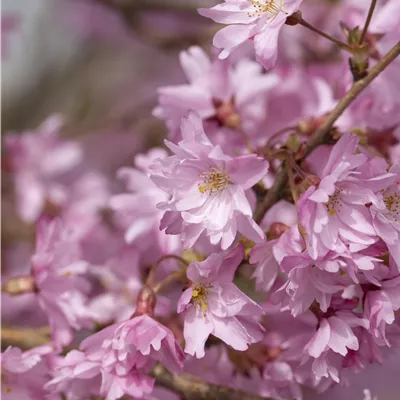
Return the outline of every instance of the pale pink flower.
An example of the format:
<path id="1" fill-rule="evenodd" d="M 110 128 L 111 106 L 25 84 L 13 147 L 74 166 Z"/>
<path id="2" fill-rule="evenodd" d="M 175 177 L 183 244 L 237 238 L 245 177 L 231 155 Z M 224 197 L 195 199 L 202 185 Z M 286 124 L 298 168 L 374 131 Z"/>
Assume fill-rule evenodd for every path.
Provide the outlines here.
<path id="1" fill-rule="evenodd" d="M 310 265 L 305 268 L 295 268 L 289 272 L 287 281 L 276 291 L 271 296 L 271 302 L 281 305 L 282 309 L 287 309 L 291 311 L 292 315 L 296 317 L 308 310 L 315 300 L 323 312 L 327 311 L 331 303 L 333 295 L 338 292 L 345 289 L 349 285 L 350 279 L 346 276 L 342 276 L 321 270 Z"/>
<path id="2" fill-rule="evenodd" d="M 355 135 L 347 134 L 341 137 L 337 144 L 333 147 L 328 160 L 320 177 L 321 181 L 317 187 L 311 186 L 298 200 L 299 221 L 306 231 L 306 239 L 308 252 L 313 259 L 326 255 L 328 251 L 343 252 L 348 248 L 352 252 L 361 250 L 378 241 L 378 236 L 374 228 L 371 216 L 366 204 L 373 204 L 377 202 L 376 192 L 386 187 L 394 179 L 394 174 L 385 174 L 358 181 L 357 176 L 360 172 L 356 170 L 368 161 L 364 154 L 356 154 L 358 140 Z"/>
<path id="3" fill-rule="evenodd" d="M 243 293 L 232 282 L 236 270 L 244 256 L 243 246 L 239 245 L 229 253 L 212 254 L 204 262 L 193 262 L 188 266 L 187 275 L 192 285 L 183 293 L 178 302 L 178 313 L 184 312 L 185 323 L 184 321 L 185 352 L 200 358 L 204 356 L 204 344 L 211 333 L 237 350 L 246 350 L 249 344 L 254 343 L 262 339 L 263 335 L 263 327 L 254 319 L 262 313 L 262 308 Z"/>
<path id="4" fill-rule="evenodd" d="M 109 204 L 111 208 L 115 212 L 115 216 L 122 226 L 126 228 L 125 235 L 125 241 L 129 244 L 133 243 L 142 248 L 143 252 L 151 246 L 153 259 L 156 259 L 165 254 L 170 253 L 174 253 L 180 249 L 180 243 L 179 238 L 175 236 L 167 235 L 158 228 L 163 214 L 157 207 L 158 203 L 168 201 L 169 195 L 157 186 L 149 177 L 150 172 L 149 167 L 155 159 L 163 159 L 167 157 L 167 153 L 164 149 L 158 148 L 153 148 L 146 154 L 140 154 L 136 156 L 135 160 L 137 168 L 122 168 L 118 170 L 118 177 L 124 181 L 128 190 L 130 193 L 118 194 L 111 197 Z"/>
<path id="5" fill-rule="evenodd" d="M 56 386 L 56 390 L 63 390 L 66 380 L 69 385 L 69 380 L 91 379 L 90 386 L 99 374 L 101 374 L 101 381 L 100 394 L 108 400 L 114 400 L 126 395 L 135 397 L 141 397 L 152 392 L 154 379 L 142 374 L 153 367 L 157 361 L 161 362 L 170 370 L 176 372 L 180 371 L 183 365 L 184 355 L 170 330 L 149 316 L 144 314 L 106 328 L 99 332 L 92 335 L 84 340 L 79 347 L 82 352 L 74 352 L 67 357 L 58 374 L 51 384 Z"/>
<path id="6" fill-rule="evenodd" d="M 274 239 L 264 243 L 258 244 L 252 248 L 250 255 L 250 264 L 256 264 L 256 267 L 252 277 L 256 279 L 256 286 L 257 290 L 269 291 L 275 282 L 276 279 L 279 272 L 279 266 L 277 262 L 273 253 L 274 246 L 278 243 L 278 239 Z"/>
<path id="7" fill-rule="evenodd" d="M 235 65 L 228 61 L 216 60 L 212 61 L 200 47 L 191 47 L 186 51 L 181 52 L 180 57 L 181 64 L 189 83 L 181 85 L 162 87 L 158 89 L 159 106 L 153 111 L 154 115 L 166 121 L 166 123 L 170 130 L 171 138 L 175 138 L 179 132 L 181 118 L 187 115 L 190 110 L 197 112 L 205 123 L 206 129 L 214 144 L 222 144 L 234 148 L 236 144 L 243 146 L 243 137 L 234 130 L 241 129 L 250 137 L 259 134 L 260 124 L 265 121 L 267 109 L 267 93 L 278 84 L 279 78 L 274 74 L 262 74 L 262 69 L 257 63 L 243 58 Z"/>
<path id="8" fill-rule="evenodd" d="M 38 223 L 37 230 L 36 249 L 31 259 L 32 269 L 32 275 L 34 279 L 39 304 L 48 317 L 53 339 L 56 346 L 64 346 L 71 342 L 73 335 L 73 330 L 79 330 L 85 327 L 89 329 L 92 325 L 86 308 L 87 293 L 90 288 L 89 283 L 80 275 L 86 272 L 87 263 L 80 259 L 80 250 L 72 231 L 66 228 L 60 219 L 51 220 L 43 217 Z"/>
<path id="9" fill-rule="evenodd" d="M 1 397 L 5 400 L 35 400 L 54 399 L 54 397 L 49 395 L 43 387 L 50 378 L 48 366 L 46 362 L 46 356 L 51 350 L 51 346 L 43 346 L 23 352 L 18 347 L 8 347 L 1 355 Z"/>
<path id="10" fill-rule="evenodd" d="M 200 116 L 191 112 L 187 118 L 183 118 L 181 127 L 183 139 L 178 145 L 166 141 L 166 145 L 174 152 L 174 156 L 161 160 L 153 168 L 154 172 L 150 177 L 157 185 L 171 196 L 170 200 L 161 203 L 157 206 L 166 212 L 161 223 L 162 228 L 167 227 L 167 233 L 181 233 L 183 237 L 185 248 L 192 247 L 202 233 L 206 234 L 213 246 L 221 243 L 222 249 L 227 249 L 234 241 L 238 232 L 256 242 L 262 241 L 265 236 L 261 229 L 252 218 L 252 209 L 246 195 L 246 191 L 264 177 L 268 170 L 268 162 L 253 154 L 233 158 L 224 154 L 220 146 L 213 146 L 204 132 Z"/>
<path id="11" fill-rule="evenodd" d="M 400 162 L 390 168 L 389 173 L 394 174 L 395 181 L 384 190 L 378 193 L 379 202 L 371 205 L 370 209 L 373 220 L 373 225 L 378 235 L 385 243 L 400 269 Z M 386 163 L 382 158 L 382 167 L 386 169 Z"/>
<path id="12" fill-rule="evenodd" d="M 45 385 L 45 389 L 49 392 L 54 393 L 63 393 L 67 400 L 80 400 L 93 397 L 99 397 L 100 393 L 101 379 L 100 370 L 95 362 L 91 362 L 87 360 L 84 353 L 77 350 L 72 350 L 64 357 L 56 357 L 52 373 L 52 379 Z"/>
<path id="13" fill-rule="evenodd" d="M 377 344 L 391 346 L 386 336 L 386 326 L 392 324 L 395 319 L 395 313 L 400 307 L 400 276 L 394 277 L 396 278 L 384 280 L 380 288 L 376 287 L 372 290 L 368 291 L 365 296 L 364 307 L 364 315 L 370 322 L 370 331 L 377 340 Z"/>
<path id="14" fill-rule="evenodd" d="M 17 206 L 17 210 L 22 220 L 28 222 L 33 222 L 37 219 L 44 207 L 46 200 L 59 204 L 64 201 L 66 194 L 66 189 L 60 182 L 60 177 L 78 164 L 82 158 L 82 150 L 77 142 L 62 140 L 59 136 L 62 123 L 60 116 L 51 116 L 36 131 L 20 133 L 7 134 L 5 140 L 6 158 L 9 162 L 14 178 Z"/>
<path id="15" fill-rule="evenodd" d="M 270 69 L 275 65 L 277 58 L 278 37 L 280 30 L 286 22 L 287 17 L 296 12 L 303 0 L 262 0 L 258 1 L 252 0 L 225 0 L 225 2 L 209 9 L 199 9 L 199 13 L 204 16 L 210 18 L 216 22 L 229 25 L 218 32 L 214 37 L 214 46 L 222 50 L 219 56 L 222 59 L 228 57 L 232 51 L 249 39 L 253 39 L 257 61 L 263 65 L 266 69 Z"/>
<path id="16" fill-rule="evenodd" d="M 346 356 L 350 350 L 357 351 L 359 348 L 359 341 L 352 328 L 361 327 L 365 329 L 369 329 L 369 320 L 360 318 L 355 314 L 349 311 L 337 311 L 334 315 L 320 320 L 318 329 L 304 349 L 304 353 L 316 359 L 312 363 L 312 370 L 317 378 L 325 377 L 329 377 L 336 382 L 340 382 L 340 371 L 342 367 L 342 359 L 337 355 Z"/>
<path id="17" fill-rule="evenodd" d="M 274 259 L 279 263 L 279 270 L 287 275 L 287 279 L 278 290 L 273 293 L 271 297 L 272 301 L 291 311 L 293 315 L 297 316 L 305 311 L 316 301 L 323 312 L 327 312 L 335 294 L 341 292 L 343 298 L 352 299 L 356 295 L 350 288 L 360 288 L 354 284 L 370 282 L 375 284 L 382 276 L 386 276 L 387 267 L 380 265 L 381 260 L 376 257 L 380 255 L 376 249 L 367 249 L 376 256 L 360 253 L 350 253 L 347 249 L 340 253 L 330 251 L 323 257 L 315 259 L 311 257 L 303 239 L 298 230 L 297 226 L 293 226 L 289 231 L 285 232 L 273 246 Z"/>
<path id="18" fill-rule="evenodd" d="M 284 230 L 279 238 L 270 240 L 266 242 L 255 245 L 250 252 L 250 264 L 256 264 L 253 276 L 256 280 L 256 286 L 258 290 L 269 291 L 276 280 L 279 270 L 279 265 L 273 251 L 277 248 L 277 256 L 280 261 L 283 255 L 282 252 L 292 252 L 290 245 L 294 242 L 291 239 L 293 232 L 286 234 Z M 281 223 L 280 229 L 287 230 L 297 222 L 297 213 L 295 207 L 291 204 L 285 201 L 280 201 L 271 208 L 263 219 L 263 224 L 268 229 L 274 223 Z"/>

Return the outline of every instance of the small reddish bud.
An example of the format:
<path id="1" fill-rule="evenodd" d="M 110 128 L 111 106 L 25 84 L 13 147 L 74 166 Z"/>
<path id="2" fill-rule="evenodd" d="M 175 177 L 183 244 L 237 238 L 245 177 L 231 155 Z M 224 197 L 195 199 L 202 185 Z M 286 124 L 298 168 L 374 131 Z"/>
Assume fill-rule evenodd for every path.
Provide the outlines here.
<path id="1" fill-rule="evenodd" d="M 267 233 L 267 236 L 269 240 L 271 240 L 279 238 L 282 234 L 290 229 L 288 226 L 282 223 L 277 223 L 279 222 L 271 224 L 271 225 Z"/>
<path id="2" fill-rule="evenodd" d="M 314 175 L 307 175 L 306 179 L 309 184 L 315 186 L 319 185 L 319 184 L 321 180 L 318 176 Z"/>
<path id="3" fill-rule="evenodd" d="M 239 114 L 236 111 L 233 102 L 233 100 L 225 102 L 218 100 L 213 100 L 214 105 L 216 109 L 215 119 L 222 125 L 232 129 L 236 129 L 240 127 L 241 122 Z"/>
<path id="4" fill-rule="evenodd" d="M 152 317 L 154 316 L 154 311 L 156 304 L 156 295 L 152 288 L 146 285 L 140 291 L 137 298 L 137 305 L 136 310 L 132 317 L 136 317 L 142 315 L 148 315 Z"/>
<path id="5" fill-rule="evenodd" d="M 302 19 L 302 14 L 300 10 L 298 10 L 293 14 L 288 17 L 287 18 L 285 24 L 292 26 L 294 26 L 300 23 Z"/>

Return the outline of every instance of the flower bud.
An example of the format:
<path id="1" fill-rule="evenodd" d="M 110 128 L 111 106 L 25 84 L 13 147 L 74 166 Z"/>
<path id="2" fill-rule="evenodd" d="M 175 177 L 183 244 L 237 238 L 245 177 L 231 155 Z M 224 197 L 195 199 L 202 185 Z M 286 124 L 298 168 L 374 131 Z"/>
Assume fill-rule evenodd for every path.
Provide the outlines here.
<path id="1" fill-rule="evenodd" d="M 156 296 L 152 288 L 146 285 L 140 291 L 137 298 L 137 305 L 136 310 L 132 317 L 136 317 L 142 315 L 148 315 L 152 317 L 154 316 L 154 311 L 156 304 Z"/>
<path id="2" fill-rule="evenodd" d="M 222 102 L 218 100 L 214 100 L 214 104 L 216 109 L 216 113 L 215 117 L 218 122 L 222 125 L 232 129 L 236 129 L 240 127 L 241 122 L 239 114 L 236 111 L 232 101 Z"/>
<path id="3" fill-rule="evenodd" d="M 267 235 L 268 240 L 271 240 L 279 238 L 282 234 L 290 229 L 289 226 L 286 225 L 282 223 L 276 222 L 277 223 L 272 223 L 268 230 Z"/>
<path id="4" fill-rule="evenodd" d="M 300 10 L 299 10 L 287 17 L 285 24 L 287 25 L 294 26 L 300 23 L 302 19 L 302 14 Z"/>

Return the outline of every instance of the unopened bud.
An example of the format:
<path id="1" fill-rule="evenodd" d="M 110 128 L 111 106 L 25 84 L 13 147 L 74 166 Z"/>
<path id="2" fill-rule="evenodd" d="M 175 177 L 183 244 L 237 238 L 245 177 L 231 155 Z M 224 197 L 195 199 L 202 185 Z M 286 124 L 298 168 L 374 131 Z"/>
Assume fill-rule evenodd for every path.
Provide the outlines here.
<path id="1" fill-rule="evenodd" d="M 232 129 L 236 129 L 240 127 L 241 122 L 239 114 L 236 111 L 234 105 L 232 101 L 223 102 L 219 100 L 214 100 L 213 102 L 216 109 L 216 113 L 215 117 L 218 122 L 222 125 Z"/>
<path id="2" fill-rule="evenodd" d="M 320 177 L 319 177 L 315 175 L 307 175 L 306 178 L 307 181 L 310 185 L 315 186 L 319 185 L 320 181 L 321 181 Z"/>
<path id="3" fill-rule="evenodd" d="M 368 75 L 368 71 L 369 63 L 368 57 L 364 58 L 358 57 L 351 57 L 349 60 L 350 69 L 353 76 L 353 80 L 356 82 L 362 79 Z"/>
<path id="4" fill-rule="evenodd" d="M 289 226 L 286 225 L 278 222 L 276 223 L 271 224 L 267 233 L 267 236 L 268 240 L 271 240 L 279 238 L 282 234 L 290 229 Z"/>
<path id="5" fill-rule="evenodd" d="M 294 26 L 300 23 L 302 19 L 302 14 L 300 10 L 298 10 L 293 14 L 288 17 L 287 18 L 285 24 L 292 26 Z"/>
<path id="6" fill-rule="evenodd" d="M 11 295 L 20 295 L 26 293 L 30 293 L 35 291 L 36 287 L 34 279 L 32 276 L 27 275 L 27 276 L 16 277 L 12 278 L 5 282 L 2 286 L 2 292 Z"/>
<path id="7" fill-rule="evenodd" d="M 156 295 L 151 287 L 145 285 L 140 291 L 137 298 L 137 305 L 136 310 L 132 317 L 143 315 L 147 315 L 152 316 L 154 315 L 154 311 L 156 304 Z"/>

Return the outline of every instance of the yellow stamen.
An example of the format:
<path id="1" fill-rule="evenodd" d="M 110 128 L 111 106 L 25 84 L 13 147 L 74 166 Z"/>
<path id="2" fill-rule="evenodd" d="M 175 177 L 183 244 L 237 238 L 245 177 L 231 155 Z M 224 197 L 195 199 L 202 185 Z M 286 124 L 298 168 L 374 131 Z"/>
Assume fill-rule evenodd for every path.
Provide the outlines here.
<path id="1" fill-rule="evenodd" d="M 203 312 L 207 311 L 208 310 L 208 306 L 206 300 L 208 292 L 208 289 L 212 287 L 211 286 L 206 284 L 200 283 L 195 286 L 195 287 L 192 292 L 192 300 L 194 305 L 200 307 Z"/>
<path id="2" fill-rule="evenodd" d="M 198 189 L 200 193 L 207 193 L 211 195 L 215 192 L 221 191 L 225 189 L 228 185 L 230 181 L 228 174 L 224 170 L 220 169 L 210 166 L 209 169 L 211 169 L 198 175 L 203 179 L 203 184 L 198 184 Z"/>
<path id="3" fill-rule="evenodd" d="M 268 13 L 277 14 L 281 9 L 281 5 L 277 4 L 276 0 L 250 0 L 250 2 L 254 8 L 254 12 L 248 12 L 248 16 L 251 17 L 256 17 L 254 16 L 261 17 L 263 14 Z"/>

